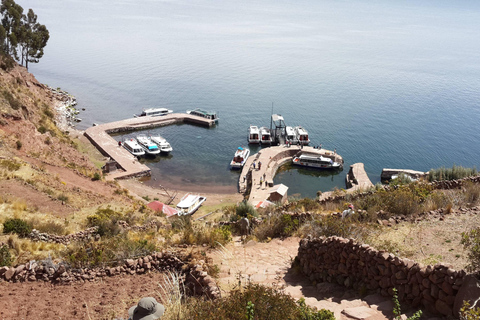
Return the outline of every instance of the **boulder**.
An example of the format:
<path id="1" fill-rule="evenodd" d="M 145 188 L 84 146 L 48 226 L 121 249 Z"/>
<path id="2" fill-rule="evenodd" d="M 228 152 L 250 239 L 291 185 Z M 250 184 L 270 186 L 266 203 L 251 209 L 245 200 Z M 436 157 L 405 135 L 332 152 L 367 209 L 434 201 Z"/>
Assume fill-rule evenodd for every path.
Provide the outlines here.
<path id="1" fill-rule="evenodd" d="M 453 310 L 455 316 L 457 316 L 460 310 L 463 305 L 464 301 L 468 301 L 471 306 L 479 299 L 480 295 L 480 281 L 474 274 L 470 274 L 463 277 L 463 282 L 456 296 L 454 305 Z"/>

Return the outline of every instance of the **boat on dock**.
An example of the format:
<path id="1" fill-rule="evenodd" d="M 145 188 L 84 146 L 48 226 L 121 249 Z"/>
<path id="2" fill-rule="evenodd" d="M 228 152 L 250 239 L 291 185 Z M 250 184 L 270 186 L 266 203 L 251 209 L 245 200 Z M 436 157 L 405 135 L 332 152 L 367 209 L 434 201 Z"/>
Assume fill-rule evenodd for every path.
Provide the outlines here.
<path id="1" fill-rule="evenodd" d="M 156 144 L 162 153 L 170 153 L 173 149 L 166 139 L 159 135 L 153 135 L 151 136 L 150 137 L 151 141 Z"/>
<path id="2" fill-rule="evenodd" d="M 286 126 L 286 133 L 285 142 L 287 142 L 292 145 L 293 144 L 297 144 L 298 141 L 296 132 L 295 132 L 294 128 L 290 126 Z"/>
<path id="3" fill-rule="evenodd" d="M 144 149 L 145 153 L 145 154 L 155 156 L 159 154 L 160 154 L 160 150 L 156 144 L 149 138 L 146 135 L 142 134 L 136 137 L 136 139 L 139 145 Z"/>
<path id="4" fill-rule="evenodd" d="M 250 150 L 248 148 L 238 147 L 233 158 L 233 159 L 230 164 L 231 169 L 240 169 L 243 167 L 247 160 L 250 154 Z"/>
<path id="5" fill-rule="evenodd" d="M 138 115 L 134 115 L 134 117 L 152 116 L 163 116 L 174 112 L 172 110 L 165 108 L 147 108 L 149 109 L 144 109 L 141 114 Z"/>
<path id="6" fill-rule="evenodd" d="M 187 110 L 186 113 L 188 114 L 197 116 L 205 118 L 210 120 L 214 120 L 216 124 L 217 123 L 219 119 L 217 113 L 215 112 L 206 111 L 202 109 L 198 108 L 197 108 L 193 110 Z"/>
<path id="7" fill-rule="evenodd" d="M 123 147 L 133 155 L 137 157 L 144 156 L 145 154 L 145 152 L 143 148 L 138 144 L 136 140 L 132 139 L 128 140 L 125 140 L 122 144 Z"/>
<path id="8" fill-rule="evenodd" d="M 249 128 L 248 143 L 251 144 L 256 144 L 260 143 L 260 135 L 259 128 L 256 126 L 252 126 L 252 124 Z"/>
<path id="9" fill-rule="evenodd" d="M 302 154 L 293 158 L 293 164 L 307 167 L 323 169 L 341 169 L 343 164 L 338 163 L 327 157 L 324 157 L 320 155 L 312 155 Z"/>
<path id="10" fill-rule="evenodd" d="M 307 130 L 305 129 L 301 126 L 296 126 L 298 127 L 295 127 L 296 136 L 298 140 L 299 143 L 303 145 L 307 145 L 311 142 L 310 141 Z"/>
<path id="11" fill-rule="evenodd" d="M 272 139 L 270 131 L 267 127 L 262 127 L 259 129 L 260 135 L 260 143 L 263 145 L 271 145 L 272 143 Z"/>
<path id="12" fill-rule="evenodd" d="M 177 211 L 178 209 L 177 215 L 181 216 L 182 215 L 189 215 L 194 213 L 201 205 L 205 200 L 206 202 L 206 197 L 198 195 L 187 193 L 187 194 L 183 196 L 179 203 L 177 205 Z"/>

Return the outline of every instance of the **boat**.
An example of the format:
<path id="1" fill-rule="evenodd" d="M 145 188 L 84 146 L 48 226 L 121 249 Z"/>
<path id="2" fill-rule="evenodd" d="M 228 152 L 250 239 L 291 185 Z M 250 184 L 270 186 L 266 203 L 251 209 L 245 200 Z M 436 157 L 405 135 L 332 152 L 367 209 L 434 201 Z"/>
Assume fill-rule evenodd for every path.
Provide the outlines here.
<path id="1" fill-rule="evenodd" d="M 269 145 L 272 143 L 272 139 L 271 134 L 269 129 L 265 127 L 261 127 L 259 130 L 260 134 L 260 142 L 261 144 L 265 144 Z"/>
<path id="2" fill-rule="evenodd" d="M 206 111 L 202 109 L 198 108 L 197 108 L 193 110 L 187 110 L 186 113 L 192 115 L 199 116 L 210 120 L 214 120 L 216 124 L 217 123 L 219 119 L 217 113 L 215 112 Z"/>
<path id="3" fill-rule="evenodd" d="M 177 205 L 178 213 L 176 214 L 180 216 L 182 215 L 186 215 L 193 214 L 200 206 L 205 200 L 206 202 L 206 197 L 198 195 L 187 193 L 181 200 Z"/>
<path id="4" fill-rule="evenodd" d="M 290 144 L 297 144 L 298 141 L 296 133 L 293 127 L 289 126 L 286 126 L 286 142 L 288 142 Z"/>
<path id="5" fill-rule="evenodd" d="M 307 130 L 305 130 L 302 126 L 299 126 L 295 127 L 296 136 L 298 140 L 299 143 L 303 145 L 307 145 L 311 142 L 310 141 Z"/>
<path id="6" fill-rule="evenodd" d="M 143 148 L 138 144 L 136 140 L 132 139 L 128 140 L 125 140 L 122 144 L 123 147 L 133 155 L 139 157 L 145 155 L 145 152 Z"/>
<path id="7" fill-rule="evenodd" d="M 154 135 L 150 136 L 151 141 L 156 144 L 162 153 L 170 153 L 173 149 L 166 139 L 161 136 L 157 135 Z"/>
<path id="8" fill-rule="evenodd" d="M 144 150 L 146 154 L 155 156 L 156 155 L 160 154 L 160 150 L 156 144 L 149 138 L 146 135 L 142 134 L 136 137 L 136 139 L 138 143 Z"/>
<path id="9" fill-rule="evenodd" d="M 336 162 L 329 158 L 317 155 L 310 155 L 302 154 L 299 156 L 295 156 L 293 159 L 293 164 L 308 167 L 324 169 L 339 169 L 343 166 L 340 163 Z"/>
<path id="10" fill-rule="evenodd" d="M 248 143 L 252 144 L 256 144 L 260 143 L 259 130 L 260 129 L 256 126 L 252 126 L 252 124 L 249 129 Z"/>
<path id="11" fill-rule="evenodd" d="M 247 160 L 250 154 L 250 150 L 248 148 L 238 147 L 236 151 L 233 159 L 230 164 L 231 169 L 239 169 L 243 167 Z"/>
<path id="12" fill-rule="evenodd" d="M 166 108 L 147 108 L 149 109 L 144 109 L 141 114 L 137 115 L 134 115 L 134 117 L 151 116 L 161 116 L 173 113 L 173 111 Z"/>

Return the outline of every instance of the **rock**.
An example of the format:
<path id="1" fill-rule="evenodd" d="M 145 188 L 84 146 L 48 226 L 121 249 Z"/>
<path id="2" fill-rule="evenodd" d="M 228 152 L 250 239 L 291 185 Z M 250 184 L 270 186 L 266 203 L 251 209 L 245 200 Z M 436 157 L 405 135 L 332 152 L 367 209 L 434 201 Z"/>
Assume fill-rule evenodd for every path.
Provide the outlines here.
<path id="1" fill-rule="evenodd" d="M 10 281 L 15 274 L 15 268 L 12 267 L 8 269 L 9 270 L 5 272 L 5 280 Z"/>
<path id="2" fill-rule="evenodd" d="M 342 311 L 341 313 L 351 318 L 361 320 L 372 318 L 380 315 L 380 313 L 372 309 L 365 306 L 361 306 L 359 307 L 347 308 Z"/>
<path id="3" fill-rule="evenodd" d="M 463 279 L 463 283 L 460 288 L 456 296 L 454 305 L 453 310 L 455 316 L 457 316 L 462 306 L 464 301 L 468 301 L 471 306 L 475 304 L 473 303 L 478 300 L 480 296 L 480 281 L 472 274 L 468 274 Z"/>
<path id="4" fill-rule="evenodd" d="M 9 269 L 9 268 L 10 267 L 4 266 L 0 268 L 0 277 L 4 275 Z"/>
<path id="5" fill-rule="evenodd" d="M 448 316 L 452 315 L 452 308 L 445 303 L 445 302 L 441 300 L 437 300 L 435 303 L 435 309 L 440 313 L 446 316 Z"/>
<path id="6" fill-rule="evenodd" d="M 15 275 L 17 275 L 21 273 L 25 268 L 25 265 L 23 264 L 18 266 L 15 269 Z"/>

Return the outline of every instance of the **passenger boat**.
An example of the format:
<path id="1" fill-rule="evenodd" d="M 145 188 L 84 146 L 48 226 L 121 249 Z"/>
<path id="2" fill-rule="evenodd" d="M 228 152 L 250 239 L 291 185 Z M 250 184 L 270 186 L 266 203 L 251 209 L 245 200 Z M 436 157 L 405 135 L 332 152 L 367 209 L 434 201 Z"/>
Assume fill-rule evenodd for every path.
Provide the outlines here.
<path id="1" fill-rule="evenodd" d="M 249 129 L 248 143 L 252 144 L 256 144 L 260 143 L 259 129 L 257 126 L 253 126 L 251 125 Z"/>
<path id="2" fill-rule="evenodd" d="M 134 115 L 134 117 L 151 116 L 161 116 L 173 113 L 173 111 L 166 108 L 147 108 L 149 109 L 144 109 L 141 114 L 137 115 Z"/>
<path id="3" fill-rule="evenodd" d="M 132 139 L 128 140 L 125 140 L 122 144 L 123 147 L 133 155 L 139 157 L 145 155 L 145 152 L 143 148 L 138 144 L 136 140 Z"/>
<path id="4" fill-rule="evenodd" d="M 299 156 L 295 156 L 293 159 L 293 164 L 308 167 L 324 169 L 339 169 L 343 166 L 339 163 L 335 162 L 331 159 L 326 157 L 315 155 L 310 155 L 302 154 Z"/>
<path id="5" fill-rule="evenodd" d="M 192 115 L 199 116 L 210 120 L 214 120 L 216 124 L 217 123 L 219 119 L 217 113 L 215 112 L 211 112 L 203 110 L 199 108 L 197 108 L 193 110 L 187 110 L 186 113 Z"/>
<path id="6" fill-rule="evenodd" d="M 296 144 L 298 141 L 296 133 L 293 127 L 289 126 L 286 126 L 286 142 L 288 142 L 290 144 Z"/>
<path id="7" fill-rule="evenodd" d="M 177 213 L 179 216 L 193 214 L 200 206 L 205 200 L 206 202 L 206 197 L 203 196 L 190 194 L 189 193 L 185 195 L 177 205 L 178 213 Z"/>
<path id="8" fill-rule="evenodd" d="M 298 127 L 295 127 L 296 136 L 298 140 L 299 143 L 303 145 L 307 145 L 311 142 L 310 141 L 307 130 L 300 126 L 296 126 Z"/>
<path id="9" fill-rule="evenodd" d="M 166 139 L 158 135 L 153 135 L 151 136 L 150 137 L 151 141 L 156 144 L 162 153 L 170 153 L 173 149 Z"/>
<path id="10" fill-rule="evenodd" d="M 138 143 L 144 150 L 146 154 L 155 156 L 156 155 L 160 154 L 160 150 L 156 144 L 149 138 L 146 135 L 142 134 L 136 137 L 136 139 Z"/>
<path id="11" fill-rule="evenodd" d="M 238 147 L 238 148 L 235 153 L 234 157 L 230 164 L 231 169 L 239 169 L 243 167 L 247 160 L 250 154 L 250 150 L 248 148 Z"/>
<path id="12" fill-rule="evenodd" d="M 265 127 L 261 127 L 259 130 L 260 132 L 260 143 L 263 144 L 269 145 L 272 143 L 272 139 L 271 134 L 269 129 Z"/>

